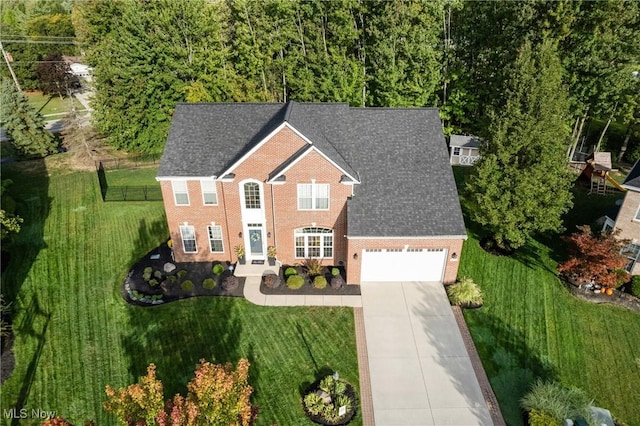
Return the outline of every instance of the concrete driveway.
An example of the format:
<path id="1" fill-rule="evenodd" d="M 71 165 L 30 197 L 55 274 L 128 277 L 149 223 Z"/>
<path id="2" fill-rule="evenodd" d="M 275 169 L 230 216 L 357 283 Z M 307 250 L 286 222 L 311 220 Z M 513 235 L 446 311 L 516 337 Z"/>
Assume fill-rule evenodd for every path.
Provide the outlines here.
<path id="1" fill-rule="evenodd" d="M 423 425 L 493 425 L 489 412 L 444 289 L 441 283 L 425 282 L 363 282 L 361 286 L 362 301 L 375 422 L 377 426 L 395 425 L 400 426 Z"/>

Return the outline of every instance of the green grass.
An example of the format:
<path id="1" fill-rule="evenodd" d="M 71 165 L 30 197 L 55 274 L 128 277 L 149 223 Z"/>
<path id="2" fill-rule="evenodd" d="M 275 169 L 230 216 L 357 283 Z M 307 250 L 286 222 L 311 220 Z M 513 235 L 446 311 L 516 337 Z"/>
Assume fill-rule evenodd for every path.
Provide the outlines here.
<path id="1" fill-rule="evenodd" d="M 640 315 L 625 309 L 610 305 L 596 305 L 576 299 L 564 287 L 555 274 L 557 262 L 564 257 L 563 245 L 559 237 L 547 237 L 544 243 L 532 240 L 512 257 L 501 257 L 488 254 L 479 247 L 478 228 L 471 224 L 470 236 L 464 246 L 459 275 L 472 277 L 481 287 L 484 297 L 484 307 L 478 310 L 465 311 L 465 317 L 507 423 L 511 425 L 522 424 L 519 401 L 537 377 L 558 380 L 564 384 L 581 388 L 600 406 L 610 409 L 613 415 L 628 424 L 640 424 Z M 565 220 L 567 228 L 573 231 L 576 224 L 588 223 L 600 216 L 620 195 L 612 197 L 588 196 L 576 190 L 575 206 Z M 468 171 L 456 169 L 456 177 L 460 183 Z"/>
<path id="2" fill-rule="evenodd" d="M 158 166 L 157 164 L 152 166 L 148 166 L 131 169 L 123 169 L 105 170 L 105 175 L 109 186 L 147 186 L 151 185 L 155 186 L 159 186 L 159 184 L 156 180 Z"/>
<path id="3" fill-rule="evenodd" d="M 70 99 L 66 97 L 62 99 L 57 95 L 44 95 L 40 92 L 27 92 L 26 95 L 30 105 L 34 107 L 39 113 L 45 117 L 55 114 L 59 115 L 58 119 L 64 116 L 63 115 L 71 110 L 71 101 L 73 101 L 78 111 L 79 110 L 85 110 L 84 106 L 75 98 Z"/>
<path id="4" fill-rule="evenodd" d="M 29 162 L 3 167 L 3 176 L 20 183 L 20 212 L 25 221 L 8 268 L 3 275 L 3 292 L 15 299 L 16 367 L 11 378 L 1 386 L 1 409 L 20 408 L 54 411 L 76 424 L 92 418 L 98 425 L 113 425 L 116 421 L 102 410 L 105 384 L 120 387 L 136 382 L 150 362 L 156 363 L 158 376 L 163 381 L 167 399 L 177 392 L 184 393 L 198 359 L 235 362 L 242 356 L 251 361 L 250 382 L 254 389 L 253 400 L 260 406 L 259 425 L 308 425 L 301 407 L 301 390 L 327 368 L 339 371 L 341 376 L 358 388 L 358 374 L 352 310 L 347 308 L 257 307 L 242 299 L 212 297 L 187 300 L 151 308 L 132 307 L 123 301 L 120 292 L 122 281 L 132 263 L 166 238 L 167 232 L 162 204 L 158 202 L 102 203 L 95 173 L 46 170 L 42 162 Z M 353 424 L 362 424 L 359 416 Z M 19 424 L 37 424 L 34 420 Z M 30 171 L 17 172 L 19 167 Z"/>

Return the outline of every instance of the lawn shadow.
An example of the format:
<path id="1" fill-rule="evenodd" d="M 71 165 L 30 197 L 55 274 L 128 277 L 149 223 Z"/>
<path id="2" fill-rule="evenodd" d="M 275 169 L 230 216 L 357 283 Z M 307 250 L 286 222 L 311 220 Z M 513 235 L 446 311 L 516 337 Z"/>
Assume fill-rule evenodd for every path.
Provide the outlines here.
<path id="1" fill-rule="evenodd" d="M 45 103 L 38 109 L 37 113 L 39 114 L 43 113 L 42 112 L 49 103 L 50 103 L 54 96 L 52 95 L 50 95 Z"/>
<path id="2" fill-rule="evenodd" d="M 530 348 L 527 344 L 525 335 L 492 315 L 485 307 L 468 312 L 466 320 L 485 370 L 507 424 L 521 424 L 522 418 L 519 401 L 537 377 L 550 380 L 556 376 L 553 367 Z M 417 348 L 425 364 L 431 361 L 438 377 L 447 379 L 441 386 L 441 396 L 434 397 L 440 405 L 455 404 L 469 407 L 469 410 L 479 418 L 483 417 L 483 407 L 474 406 L 473 402 L 479 399 L 478 391 L 466 383 L 463 372 L 472 370 L 471 364 L 455 354 L 467 353 L 448 302 L 443 300 L 434 305 L 434 299 L 447 298 L 443 290 L 421 285 L 417 292 L 418 299 L 411 313 L 421 325 L 428 342 L 427 346 Z M 457 392 L 463 400 L 449 400 L 444 395 L 451 394 L 447 389 Z"/>
<path id="3" fill-rule="evenodd" d="M 22 287 L 31 269 L 41 250 L 47 247 L 44 238 L 45 223 L 51 209 L 51 198 L 49 194 L 49 178 L 44 158 L 26 161 L 19 161 L 3 167 L 3 180 L 9 179 L 13 182 L 7 189 L 2 200 L 3 208 L 7 209 L 6 205 L 15 203 L 15 214 L 23 219 L 20 231 L 5 238 L 2 244 L 2 262 L 1 291 L 5 303 L 13 308 L 8 318 L 9 325 L 13 319 L 22 315 L 23 306 L 32 302 L 20 300 Z M 25 400 L 36 368 L 42 347 L 40 344 L 29 366 L 30 377 L 25 378 L 25 383 L 29 382 L 29 387 L 22 389 L 20 399 Z M 14 339 L 11 335 L 5 344 L 5 337 L 0 345 L 3 354 L 2 358 L 4 362 L 15 363 L 15 359 L 11 355 Z M 2 368 L 2 383 L 13 374 L 14 364 Z M 17 336 L 20 330 L 14 326 L 12 335 Z"/>
<path id="4" fill-rule="evenodd" d="M 235 367 L 239 358 L 253 355 L 251 347 L 248 354 L 237 345 L 239 335 L 242 331 L 238 304 L 226 298 L 207 297 L 205 298 L 193 298 L 153 307 L 127 306 L 131 332 L 122 338 L 122 344 L 129 359 L 129 371 L 134 378 L 132 383 L 145 374 L 148 365 L 154 363 L 157 368 L 157 376 L 163 381 L 165 400 L 178 393 L 186 395 L 186 385 L 193 378 L 194 370 L 200 359 L 223 364 L 230 361 Z M 162 220 L 148 224 L 144 219 L 139 226 L 138 235 L 132 254 L 131 265 L 165 238 L 166 226 Z M 253 367 L 249 370 L 253 378 L 260 373 Z"/>
<path id="5" fill-rule="evenodd" d="M 31 357 L 14 406 L 16 412 L 20 412 L 24 407 L 30 393 L 42 352 L 46 342 L 46 334 L 51 318 L 51 313 L 44 311 L 40 305 L 37 295 L 34 295 L 29 304 L 24 310 L 23 315 L 19 323 L 14 325 L 14 329 L 17 335 L 25 336 L 26 335 L 36 339 L 37 345 Z M 20 424 L 20 418 L 14 417 L 11 424 L 16 425 Z"/>

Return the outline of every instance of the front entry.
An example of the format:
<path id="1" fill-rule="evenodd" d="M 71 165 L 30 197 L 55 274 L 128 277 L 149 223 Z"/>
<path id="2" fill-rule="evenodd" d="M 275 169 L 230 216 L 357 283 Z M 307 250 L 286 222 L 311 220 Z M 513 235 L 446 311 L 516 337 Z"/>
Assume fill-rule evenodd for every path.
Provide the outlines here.
<path id="1" fill-rule="evenodd" d="M 265 241 L 263 228 L 262 224 L 258 223 L 248 223 L 247 226 L 247 234 L 248 238 L 247 245 L 248 248 L 247 253 L 249 259 L 265 259 L 264 252 L 265 254 L 264 241 Z"/>
<path id="2" fill-rule="evenodd" d="M 241 209 L 243 226 L 244 244 L 246 257 L 249 262 L 256 260 L 266 260 L 266 251 L 265 218 L 265 213 L 262 183 L 254 180 L 247 180 L 240 182 Z"/>

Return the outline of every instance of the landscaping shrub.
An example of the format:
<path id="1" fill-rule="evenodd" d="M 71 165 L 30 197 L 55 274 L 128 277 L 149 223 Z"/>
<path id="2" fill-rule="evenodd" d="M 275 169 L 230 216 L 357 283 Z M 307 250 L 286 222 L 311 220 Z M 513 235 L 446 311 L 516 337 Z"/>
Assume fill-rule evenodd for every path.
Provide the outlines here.
<path id="1" fill-rule="evenodd" d="M 285 271 L 284 273 L 285 277 L 288 277 L 292 275 L 297 275 L 297 271 L 296 269 L 292 267 L 288 267 Z"/>
<path id="2" fill-rule="evenodd" d="M 183 291 L 191 291 L 194 289 L 194 285 L 192 281 L 190 280 L 185 280 L 182 284 L 181 282 L 181 287 Z"/>
<path id="3" fill-rule="evenodd" d="M 331 273 L 333 277 L 337 276 L 341 273 L 340 272 L 339 268 L 335 268 L 335 267 L 331 269 Z"/>
<path id="4" fill-rule="evenodd" d="M 148 283 L 149 283 L 149 285 L 153 287 L 157 286 L 159 282 L 157 281 L 159 280 L 154 279 L 150 279 Z"/>
<path id="5" fill-rule="evenodd" d="M 214 265 L 212 271 L 215 275 L 219 276 L 223 273 L 225 269 L 223 265 L 218 263 L 219 264 Z"/>
<path id="6" fill-rule="evenodd" d="M 339 289 L 342 288 L 345 283 L 345 282 L 341 275 L 339 274 L 334 276 L 331 279 L 331 288 L 335 289 Z"/>
<path id="7" fill-rule="evenodd" d="M 238 278 L 232 275 L 225 278 L 222 284 L 222 288 L 225 290 L 231 290 L 236 288 L 239 284 Z"/>
<path id="8" fill-rule="evenodd" d="M 187 271 L 185 270 L 181 270 L 179 271 L 178 271 L 176 275 L 177 275 L 178 278 L 182 278 L 187 275 Z"/>
<path id="9" fill-rule="evenodd" d="M 636 297 L 640 297 L 640 276 L 637 275 L 632 277 L 630 290 L 632 295 Z"/>
<path id="10" fill-rule="evenodd" d="M 268 273 L 263 276 L 264 283 L 267 288 L 277 288 L 279 287 L 281 283 L 281 279 L 280 278 L 277 274 L 273 273 Z"/>
<path id="11" fill-rule="evenodd" d="M 202 287 L 205 289 L 211 290 L 212 289 L 215 287 L 216 287 L 216 281 L 212 278 L 207 278 L 203 280 Z"/>
<path id="12" fill-rule="evenodd" d="M 447 291 L 451 304 L 464 307 L 475 306 L 482 305 L 483 302 L 481 290 L 473 280 L 465 277 L 456 283 L 447 287 Z"/>
<path id="13" fill-rule="evenodd" d="M 352 386 L 340 379 L 336 379 L 332 376 L 327 376 L 318 383 L 317 382 L 307 389 L 303 401 L 303 407 L 308 417 L 314 422 L 325 425 L 338 425 L 347 424 L 352 418 L 355 411 L 355 406 L 357 398 Z M 346 407 L 346 413 L 340 417 L 339 410 L 341 406 Z"/>
<path id="14" fill-rule="evenodd" d="M 177 277 L 175 275 L 171 275 L 167 277 L 167 280 L 172 283 L 176 282 L 177 281 Z"/>
<path id="15" fill-rule="evenodd" d="M 143 278 L 145 281 L 149 281 L 151 278 L 153 270 L 151 267 L 146 267 L 143 271 Z"/>
<path id="16" fill-rule="evenodd" d="M 581 417 L 585 419 L 590 419 L 592 415 L 589 408 L 592 403 L 581 389 L 573 388 L 567 388 L 556 382 L 545 382 L 539 379 L 532 387 L 530 391 L 521 399 L 521 407 L 528 411 L 535 412 L 536 416 L 543 419 L 550 418 L 556 420 L 560 425 L 566 419 L 575 419 Z M 537 423 L 547 425 L 550 423 Z"/>
<path id="17" fill-rule="evenodd" d="M 323 273 L 324 268 L 321 263 L 320 259 L 314 258 L 305 259 L 303 266 L 306 268 L 308 274 L 311 275 L 319 275 Z"/>
<path id="18" fill-rule="evenodd" d="M 532 410 L 529 414 L 528 418 L 529 422 L 528 421 L 529 426 L 562 426 L 562 423 L 557 420 L 551 416 L 545 413 L 540 412 L 536 410 Z"/>
<path id="19" fill-rule="evenodd" d="M 323 276 L 316 276 L 314 279 L 313 284 L 315 288 L 322 289 L 326 288 L 327 284 L 327 281 L 325 277 Z"/>
<path id="20" fill-rule="evenodd" d="M 290 275 L 287 279 L 286 284 L 288 288 L 293 289 L 297 289 L 301 288 L 304 284 L 304 279 L 302 276 L 296 275 Z"/>
<path id="21" fill-rule="evenodd" d="M 163 276 L 162 271 L 158 270 L 156 270 L 153 274 L 153 275 L 156 279 L 161 280 L 162 276 Z"/>

